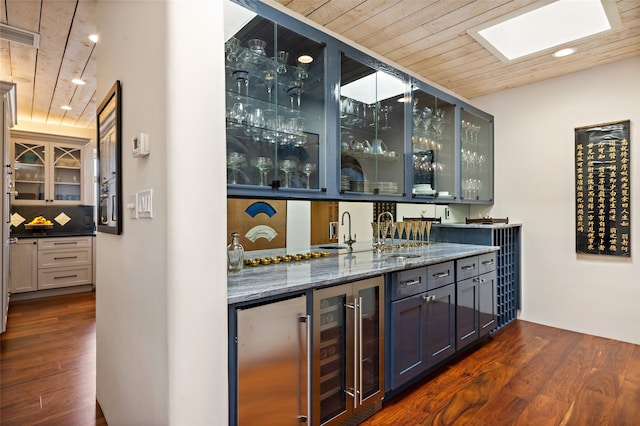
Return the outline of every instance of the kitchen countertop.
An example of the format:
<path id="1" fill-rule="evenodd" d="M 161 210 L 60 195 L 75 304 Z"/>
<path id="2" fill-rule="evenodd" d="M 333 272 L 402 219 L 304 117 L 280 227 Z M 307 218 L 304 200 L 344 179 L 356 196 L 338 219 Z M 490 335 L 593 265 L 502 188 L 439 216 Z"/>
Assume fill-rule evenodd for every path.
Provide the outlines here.
<path id="1" fill-rule="evenodd" d="M 75 232 L 77 233 L 71 232 L 72 233 L 66 232 L 50 232 L 42 235 L 30 233 L 24 233 L 20 234 L 16 233 L 11 233 L 11 237 L 15 237 L 20 239 L 33 238 L 40 238 L 61 237 L 83 237 L 87 236 L 91 237 L 95 237 L 97 235 L 94 233 L 87 233 Z"/>
<path id="2" fill-rule="evenodd" d="M 433 225 L 433 227 L 447 227 L 470 228 L 493 228 L 491 229 L 498 228 L 509 228 L 523 225 L 520 223 L 511 223 L 507 224 L 503 223 L 485 224 L 481 224 L 473 223 L 469 224 L 463 223 L 438 223 Z"/>
<path id="3" fill-rule="evenodd" d="M 318 245 L 299 250 L 284 249 L 255 251 L 245 253 L 245 258 L 271 257 L 280 255 L 318 251 L 327 251 L 331 253 L 329 257 L 264 265 L 254 267 L 245 265 L 241 271 L 228 274 L 228 304 L 256 301 L 262 299 L 310 289 L 334 285 L 375 276 L 390 272 L 419 267 L 465 257 L 497 251 L 500 247 L 490 246 L 435 242 L 428 246 L 406 248 L 383 252 L 382 256 L 377 256 L 371 249 L 371 242 L 354 243 L 354 251 L 350 254 L 345 250 L 327 250 Z M 419 255 L 419 257 L 393 257 L 402 254 L 411 256 Z"/>

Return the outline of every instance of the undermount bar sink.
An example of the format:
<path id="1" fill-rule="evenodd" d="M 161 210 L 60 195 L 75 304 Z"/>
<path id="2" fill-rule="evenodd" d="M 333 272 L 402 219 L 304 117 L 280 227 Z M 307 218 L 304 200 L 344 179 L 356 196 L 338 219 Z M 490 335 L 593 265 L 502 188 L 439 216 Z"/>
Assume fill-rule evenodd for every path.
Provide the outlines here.
<path id="1" fill-rule="evenodd" d="M 397 257 L 412 258 L 417 258 L 422 256 L 419 254 L 411 253 L 413 254 L 405 253 L 391 253 L 386 256 L 390 257 L 394 257 L 399 258 Z"/>

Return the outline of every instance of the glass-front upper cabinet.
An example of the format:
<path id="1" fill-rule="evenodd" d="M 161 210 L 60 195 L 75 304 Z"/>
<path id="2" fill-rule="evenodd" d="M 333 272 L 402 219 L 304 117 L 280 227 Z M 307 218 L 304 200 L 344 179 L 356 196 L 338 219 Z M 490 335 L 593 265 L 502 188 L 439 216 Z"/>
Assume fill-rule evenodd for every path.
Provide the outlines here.
<path id="1" fill-rule="evenodd" d="M 463 108 L 461 112 L 461 161 L 461 197 L 463 201 L 471 201 L 493 202 L 493 124 L 492 120 L 481 116 Z"/>
<path id="2" fill-rule="evenodd" d="M 421 90 L 414 84 L 412 92 L 412 170 L 413 180 L 412 195 L 416 198 L 425 198 L 452 199 L 455 195 L 455 178 L 456 174 L 455 161 L 455 128 L 454 123 L 455 105 Z"/>
<path id="3" fill-rule="evenodd" d="M 321 153 L 325 139 L 324 58 L 324 44 L 310 39 L 256 14 L 236 4 L 231 4 L 232 13 L 225 13 L 226 32 L 225 54 L 226 78 L 226 113 L 227 183 L 232 188 L 244 185 L 285 188 L 320 189 Z"/>
<path id="4" fill-rule="evenodd" d="M 341 148 L 340 191 L 388 194 L 404 194 L 404 156 L 405 148 L 404 103 L 407 98 L 405 82 L 399 77 L 387 72 L 377 70 L 343 53 L 341 58 L 340 107 L 340 139 Z"/>
<path id="5" fill-rule="evenodd" d="M 46 142 L 29 142 L 21 140 L 15 140 L 13 144 L 13 153 L 15 172 L 15 188 L 17 193 L 15 199 L 16 204 L 33 204 L 68 201 L 70 205 L 80 203 L 82 196 L 82 146 L 57 144 Z"/>

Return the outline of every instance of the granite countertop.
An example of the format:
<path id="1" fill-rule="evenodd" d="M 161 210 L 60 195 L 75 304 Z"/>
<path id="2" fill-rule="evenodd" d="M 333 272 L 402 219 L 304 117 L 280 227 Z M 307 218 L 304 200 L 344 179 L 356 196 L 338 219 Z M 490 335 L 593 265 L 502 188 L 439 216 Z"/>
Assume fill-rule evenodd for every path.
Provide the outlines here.
<path id="1" fill-rule="evenodd" d="M 282 262 L 278 264 L 262 265 L 254 267 L 245 265 L 241 271 L 228 274 L 228 304 L 255 301 L 265 298 L 367 278 L 390 272 L 413 268 L 495 251 L 500 247 L 490 246 L 435 242 L 428 246 L 406 248 L 383 252 L 382 256 L 377 256 L 371 249 L 371 242 L 354 243 L 354 250 L 351 254 L 344 250 L 327 250 L 315 245 L 301 250 L 282 249 L 247 252 L 245 258 L 271 257 L 280 255 L 318 251 L 328 251 L 332 254 L 328 257 L 298 261 Z M 402 254 L 415 257 L 394 257 Z"/>
<path id="2" fill-rule="evenodd" d="M 433 227 L 449 227 L 472 228 L 506 228 L 522 226 L 522 223 L 511 223 L 507 224 L 503 223 L 485 224 L 479 223 L 473 223 L 469 224 L 463 223 L 438 223 L 433 225 Z"/>

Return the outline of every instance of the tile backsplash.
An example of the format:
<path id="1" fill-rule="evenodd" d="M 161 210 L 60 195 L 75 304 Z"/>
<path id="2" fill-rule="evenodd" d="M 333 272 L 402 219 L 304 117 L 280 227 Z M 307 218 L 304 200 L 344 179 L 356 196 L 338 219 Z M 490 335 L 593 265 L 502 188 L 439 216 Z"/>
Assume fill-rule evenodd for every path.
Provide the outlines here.
<path id="1" fill-rule="evenodd" d="M 45 233 L 53 235 L 76 234 L 91 234 L 95 233 L 94 207 L 90 205 L 52 205 L 46 206 L 14 205 L 11 209 L 11 215 L 18 214 L 25 220 L 17 226 L 11 225 L 11 235 L 26 237 L 32 235 L 32 231 L 25 229 L 24 225 L 29 223 L 32 219 L 38 216 L 43 216 L 47 219 L 51 220 L 54 227 Z M 62 214 L 67 217 L 59 222 L 54 219 Z"/>

